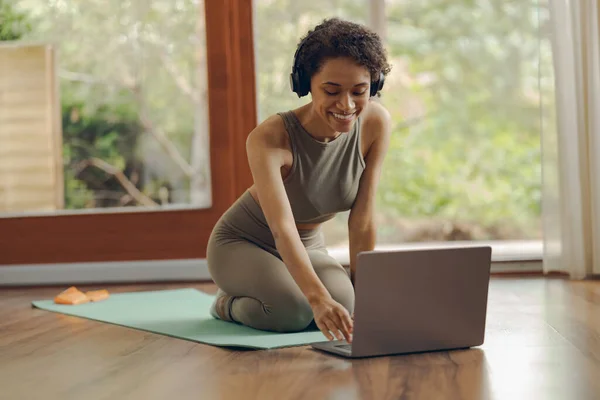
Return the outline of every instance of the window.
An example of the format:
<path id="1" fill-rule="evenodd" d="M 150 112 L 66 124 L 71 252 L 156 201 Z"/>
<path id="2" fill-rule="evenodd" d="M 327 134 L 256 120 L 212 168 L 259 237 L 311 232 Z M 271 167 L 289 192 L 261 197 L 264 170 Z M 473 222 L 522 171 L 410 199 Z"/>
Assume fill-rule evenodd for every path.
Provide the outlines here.
<path id="1" fill-rule="evenodd" d="M 4 171 L 4 183 L 28 181 L 28 185 L 5 185 L 4 202 L 0 202 L 0 212 L 33 212 L 125 207 L 161 209 L 185 206 L 208 208 L 211 204 L 208 129 L 207 69 L 204 8 L 201 2 L 150 0 L 92 2 L 27 0 L 14 5 L 13 10 L 28 24 L 18 32 L 24 44 L 13 46 L 13 53 L 21 49 L 23 54 L 29 54 L 38 46 L 43 46 L 52 58 L 14 55 L 6 60 L 16 63 L 5 70 L 7 97 L 4 102 L 5 117 L 0 123 L 9 134 L 0 140 L 22 151 L 11 153 L 11 168 Z M 59 167 L 50 183 L 40 169 L 47 164 Z M 58 144 L 40 160 L 38 146 L 54 141 Z M 31 102 L 41 98 L 50 100 L 35 108 L 30 107 Z M 57 87 L 49 96 L 39 96 L 41 89 Z M 40 76 L 47 78 L 45 86 L 31 81 Z M 57 132 L 45 129 L 42 135 L 39 127 L 57 127 Z M 23 78 L 18 85 L 8 83 L 12 79 Z M 55 106 L 49 116 L 47 106 Z M 33 143 L 26 143 L 29 134 Z"/>
<path id="2" fill-rule="evenodd" d="M 253 58 L 251 0 L 193 1 L 108 1 L 97 7 L 86 2 L 25 0 L 18 2 L 4 2 L 1 34 L 8 34 L 0 49 L 33 47 L 49 42 L 59 49 L 56 65 L 62 91 L 58 99 L 69 107 L 62 116 L 70 119 L 61 126 L 64 140 L 63 154 L 65 181 L 65 207 L 70 204 L 69 211 L 0 212 L 0 265 L 204 258 L 208 238 L 215 222 L 229 206 L 252 182 L 245 158 L 245 137 L 256 124 Z M 182 166 L 192 163 L 192 148 L 200 132 L 205 141 L 196 147 L 202 156 L 196 160 L 204 174 L 199 199 L 192 195 L 193 179 L 186 178 Z M 89 144 L 77 135 L 106 133 L 88 149 L 94 157 L 107 163 L 84 163 L 84 169 L 72 167 L 71 162 L 81 156 Z M 140 204 L 115 176 L 119 169 L 133 186 L 159 206 Z M 85 170 L 96 177 L 100 185 L 91 190 L 83 176 L 75 176 Z M 126 163 L 133 160 L 145 166 L 137 173 L 126 175 Z M 125 90 L 116 87 L 117 78 L 130 88 Z M 12 29 L 5 29 L 4 21 L 14 21 Z M 40 55 L 35 61 L 46 67 Z M 39 31 L 25 29 L 28 24 Z M 157 130 L 149 133 L 149 124 Z M 189 84 L 194 91 L 186 92 Z M 0 138 L 6 132 L 0 128 Z M 77 130 L 82 125 L 89 129 Z M 6 59 L 0 58 L 3 67 Z"/>
<path id="3" fill-rule="evenodd" d="M 325 18 L 335 16 L 370 25 L 383 36 L 393 69 L 386 81 L 381 100 L 393 116 L 393 137 L 382 175 L 377 207 L 378 245 L 394 245 L 411 242 L 466 241 L 537 241 L 541 239 L 540 207 L 541 179 L 540 137 L 542 126 L 553 126 L 554 93 L 551 50 L 548 34 L 549 15 L 547 1 L 528 3 L 497 1 L 458 2 L 454 1 L 354 0 L 288 2 L 277 0 L 255 0 L 255 28 L 259 121 L 276 112 L 294 108 L 310 100 L 310 96 L 299 100 L 289 88 L 287 79 L 297 43 L 311 27 Z M 325 224 L 326 241 L 331 248 L 347 248 L 347 213 Z"/>
<path id="4" fill-rule="evenodd" d="M 288 79 L 293 55 L 299 38 L 323 18 L 335 15 L 371 25 L 383 34 L 394 68 L 387 80 L 382 100 L 394 117 L 393 141 L 385 165 L 378 200 L 378 244 L 458 240 L 534 240 L 540 237 L 540 129 L 554 126 L 554 95 L 551 49 L 547 36 L 549 20 L 546 0 L 535 3 L 369 0 L 339 0 L 291 2 L 281 0 L 168 1 L 105 2 L 108 18 L 94 17 L 97 25 L 83 28 L 86 2 L 25 0 L 4 3 L 1 34 L 10 36 L 0 49 L 26 44 L 18 38 L 28 35 L 27 45 L 53 42 L 59 50 L 55 65 L 50 55 L 42 60 L 55 66 L 59 81 L 62 151 L 64 204 L 55 211 L 0 211 L 0 232 L 11 232 L 0 237 L 0 264 L 163 259 L 205 257 L 205 244 L 216 220 L 251 183 L 245 152 L 245 138 L 256 124 L 272 114 L 305 103 L 289 90 Z M 106 164 L 86 165 L 84 170 L 112 183 L 110 191 L 68 178 L 82 171 L 70 164 L 82 154 L 73 154 L 73 132 L 62 128 L 62 117 L 91 122 L 99 109 L 110 123 L 120 116 L 137 128 L 142 141 L 123 146 L 122 138 L 109 135 L 93 149 L 118 147 L 97 158 L 118 169 L 102 168 Z M 121 40 L 99 41 L 91 56 L 114 54 L 120 45 L 135 49 L 106 66 L 128 66 L 145 88 L 139 97 L 118 93 L 108 85 L 87 96 L 98 79 L 115 79 L 114 71 L 104 71 L 89 64 L 84 34 L 75 38 L 72 29 L 99 29 L 110 21 L 120 24 Z M 203 187 L 211 192 L 193 200 L 191 179 L 185 178 L 181 162 L 168 148 L 175 149 L 189 165 L 196 132 L 204 132 L 206 142 L 198 148 L 207 158 L 196 158 L 206 173 Z M 112 172 L 125 171 L 126 159 L 141 161 L 144 172 L 124 175 L 153 204 L 141 205 Z M 347 246 L 346 213 L 325 224 L 326 241 L 330 247 Z M 158 126 L 172 147 L 138 126 L 144 120 Z M 202 107 L 195 106 L 186 93 L 184 81 L 199 91 Z M 93 98 L 95 102 L 85 108 L 65 108 L 75 113 L 63 113 L 63 106 Z M 166 47 L 170 61 L 152 53 L 168 39 L 174 44 Z M 124 113 L 99 107 L 109 100 L 117 100 Z M 0 204 L 6 203 L 6 184 L 0 186 Z M 19 14 L 30 14 L 33 31 Z M 61 59 L 61 52 L 72 56 L 72 64 Z M 6 20 L 15 22 L 13 31 L 5 29 Z M 176 70 L 189 80 L 176 80 Z M 197 58 L 191 61 L 188 52 L 195 51 Z M 175 19 L 164 22 L 163 15 L 170 15 Z M 204 76 L 201 55 L 206 55 Z M 7 64 L 0 54 L 0 69 Z M 203 28 L 206 46 L 201 48 Z"/>

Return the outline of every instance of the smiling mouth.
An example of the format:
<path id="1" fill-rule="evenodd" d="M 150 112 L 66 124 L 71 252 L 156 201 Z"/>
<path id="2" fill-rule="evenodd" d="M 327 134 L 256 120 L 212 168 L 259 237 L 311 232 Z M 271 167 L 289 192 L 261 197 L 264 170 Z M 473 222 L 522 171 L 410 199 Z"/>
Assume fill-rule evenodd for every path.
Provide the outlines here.
<path id="1" fill-rule="evenodd" d="M 330 113 L 337 119 L 339 120 L 346 121 L 350 120 L 354 117 L 355 113 L 347 114 L 332 113 L 334 112 Z"/>

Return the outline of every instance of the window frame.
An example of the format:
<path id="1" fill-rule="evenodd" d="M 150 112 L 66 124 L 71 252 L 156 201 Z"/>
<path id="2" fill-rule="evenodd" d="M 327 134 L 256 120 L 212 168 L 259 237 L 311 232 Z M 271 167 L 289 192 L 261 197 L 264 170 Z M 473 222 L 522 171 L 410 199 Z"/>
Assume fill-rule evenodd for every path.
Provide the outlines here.
<path id="1" fill-rule="evenodd" d="M 68 263 L 85 262 L 127 261 L 205 258 L 207 243 L 214 224 L 223 213 L 253 182 L 246 158 L 245 143 L 248 134 L 257 124 L 257 114 L 253 38 L 253 0 L 204 1 L 204 12 L 206 23 L 210 160 L 212 207 L 205 209 L 191 209 L 156 211 L 136 209 L 82 214 L 23 216 L 0 218 L 0 265 Z"/>

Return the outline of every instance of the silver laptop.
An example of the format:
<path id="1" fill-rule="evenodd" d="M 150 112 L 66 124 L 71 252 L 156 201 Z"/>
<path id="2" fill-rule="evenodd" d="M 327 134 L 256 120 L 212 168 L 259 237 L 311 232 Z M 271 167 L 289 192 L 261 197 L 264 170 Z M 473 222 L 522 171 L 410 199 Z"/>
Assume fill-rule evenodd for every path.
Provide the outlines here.
<path id="1" fill-rule="evenodd" d="M 474 246 L 469 247 L 389 251 L 369 251 L 358 253 L 355 288 L 354 332 L 351 345 L 344 341 L 328 341 L 311 344 L 313 348 L 346 357 L 354 358 L 467 348 L 482 345 L 484 340 L 491 261 L 491 246 Z"/>

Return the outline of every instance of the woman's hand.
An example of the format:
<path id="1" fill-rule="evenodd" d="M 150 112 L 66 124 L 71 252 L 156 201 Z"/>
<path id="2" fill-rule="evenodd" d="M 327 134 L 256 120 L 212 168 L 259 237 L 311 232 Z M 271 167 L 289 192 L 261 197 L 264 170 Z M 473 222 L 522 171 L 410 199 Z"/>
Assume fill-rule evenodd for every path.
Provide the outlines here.
<path id="1" fill-rule="evenodd" d="M 340 304 L 330 297 L 322 297 L 310 303 L 313 311 L 314 319 L 318 327 L 329 340 L 333 340 L 334 336 L 339 340 L 345 340 L 350 344 L 352 340 L 353 322 L 347 310 Z"/>

